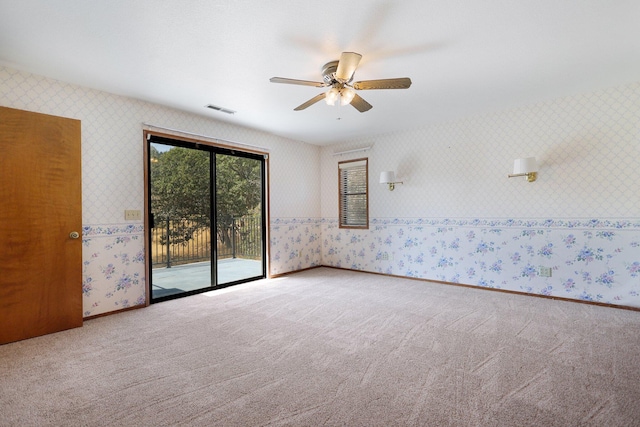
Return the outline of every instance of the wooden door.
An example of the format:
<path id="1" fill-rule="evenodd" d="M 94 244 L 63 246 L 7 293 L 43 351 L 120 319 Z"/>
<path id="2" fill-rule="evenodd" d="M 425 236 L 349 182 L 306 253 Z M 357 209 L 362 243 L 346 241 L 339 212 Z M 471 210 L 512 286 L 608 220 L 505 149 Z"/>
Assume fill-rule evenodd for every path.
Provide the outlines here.
<path id="1" fill-rule="evenodd" d="M 0 344 L 38 336 L 75 327 L 82 326 L 82 278 L 80 121 L 7 108 L 0 106 Z M 78 237 L 72 236 L 73 231 L 78 233 Z"/>

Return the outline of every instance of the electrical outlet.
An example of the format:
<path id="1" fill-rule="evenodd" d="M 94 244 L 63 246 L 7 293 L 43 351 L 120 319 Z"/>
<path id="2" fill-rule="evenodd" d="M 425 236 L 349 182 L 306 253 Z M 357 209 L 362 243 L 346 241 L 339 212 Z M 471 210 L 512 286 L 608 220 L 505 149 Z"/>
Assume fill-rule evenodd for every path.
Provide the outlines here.
<path id="1" fill-rule="evenodd" d="M 550 267 L 546 267 L 540 266 L 539 268 L 538 275 L 542 277 L 552 277 L 552 268 Z"/>
<path id="2" fill-rule="evenodd" d="M 125 210 L 125 220 L 141 220 L 141 211 L 139 210 Z"/>

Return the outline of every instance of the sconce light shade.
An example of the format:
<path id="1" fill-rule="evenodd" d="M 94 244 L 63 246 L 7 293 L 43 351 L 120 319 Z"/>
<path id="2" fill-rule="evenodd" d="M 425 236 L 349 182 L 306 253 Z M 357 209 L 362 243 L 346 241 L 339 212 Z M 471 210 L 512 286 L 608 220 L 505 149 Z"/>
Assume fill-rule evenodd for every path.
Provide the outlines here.
<path id="1" fill-rule="evenodd" d="M 536 159 L 535 157 L 529 157 L 527 158 L 522 158 L 514 160 L 514 167 L 513 174 L 525 174 L 533 172 L 537 172 L 538 169 Z"/>
<path id="2" fill-rule="evenodd" d="M 530 157 L 524 158 L 515 159 L 514 163 L 513 174 L 507 176 L 512 177 L 526 176 L 529 182 L 534 182 L 537 178 L 537 173 L 538 169 L 537 162 L 535 157 Z"/>
<path id="3" fill-rule="evenodd" d="M 385 172 L 381 172 L 379 182 L 382 184 L 388 184 L 389 190 L 393 191 L 395 187 L 395 184 L 402 184 L 402 182 L 396 182 L 395 179 L 395 175 L 393 171 L 383 171 Z"/>
<path id="4" fill-rule="evenodd" d="M 393 183 L 395 180 L 395 175 L 393 171 L 385 171 L 380 173 L 380 181 L 378 181 L 382 184 Z"/>

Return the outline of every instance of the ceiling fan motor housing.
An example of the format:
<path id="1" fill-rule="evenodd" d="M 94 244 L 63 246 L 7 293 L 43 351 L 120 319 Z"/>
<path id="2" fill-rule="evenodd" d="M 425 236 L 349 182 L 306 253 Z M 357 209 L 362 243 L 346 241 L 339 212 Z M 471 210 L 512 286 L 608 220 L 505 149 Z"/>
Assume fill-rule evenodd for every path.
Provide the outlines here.
<path id="1" fill-rule="evenodd" d="M 339 61 L 331 61 L 325 64 L 322 68 L 322 73 L 323 79 L 326 84 L 331 85 L 336 82 L 335 76 Z"/>

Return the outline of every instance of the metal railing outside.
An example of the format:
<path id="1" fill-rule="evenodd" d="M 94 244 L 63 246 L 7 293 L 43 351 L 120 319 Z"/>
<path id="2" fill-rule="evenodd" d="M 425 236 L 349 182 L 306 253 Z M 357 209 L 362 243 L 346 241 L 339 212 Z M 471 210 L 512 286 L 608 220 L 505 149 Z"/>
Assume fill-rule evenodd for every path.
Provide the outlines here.
<path id="1" fill-rule="evenodd" d="M 152 264 L 154 268 L 171 266 L 211 260 L 211 232 L 205 221 L 200 218 L 155 218 L 155 227 L 151 229 L 151 248 Z M 260 259 L 262 255 L 262 224 L 260 216 L 246 216 L 244 217 L 226 219 L 215 232 L 215 239 L 217 247 L 218 259 L 231 258 Z"/>

